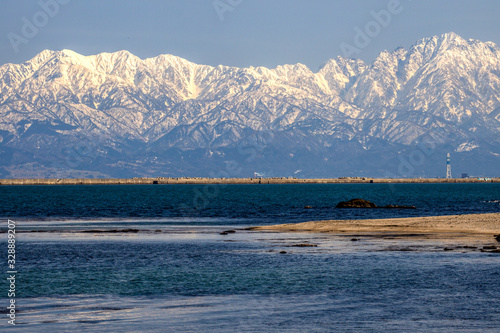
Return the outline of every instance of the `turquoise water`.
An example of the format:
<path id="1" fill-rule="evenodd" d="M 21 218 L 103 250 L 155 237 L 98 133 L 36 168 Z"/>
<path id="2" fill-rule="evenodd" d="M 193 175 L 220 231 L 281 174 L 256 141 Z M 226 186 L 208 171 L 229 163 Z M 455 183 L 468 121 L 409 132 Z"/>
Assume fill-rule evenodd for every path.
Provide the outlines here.
<path id="1" fill-rule="evenodd" d="M 404 184 L 393 187 L 376 184 L 359 185 L 316 185 L 230 186 L 206 191 L 213 194 L 205 204 L 190 207 L 194 197 L 206 190 L 203 186 L 130 186 L 0 187 L 0 218 L 17 220 L 18 237 L 16 245 L 18 325 L 8 328 L 6 314 L 0 328 L 30 332 L 56 331 L 129 332 L 349 332 L 353 331 L 384 332 L 419 331 L 500 332 L 500 255 L 468 250 L 443 251 L 445 247 L 457 244 L 425 240 L 380 239 L 362 237 L 356 243 L 347 235 L 255 232 L 241 229 L 250 225 L 293 222 L 330 218 L 353 218 L 499 212 L 500 186 L 495 184 Z M 380 205 L 391 204 L 416 205 L 418 210 L 342 210 L 331 208 L 339 201 L 355 197 L 366 198 Z M 226 229 L 235 229 L 235 233 L 220 235 Z M 7 249 L 6 235 L 0 245 Z M 306 243 L 317 247 L 294 247 Z M 303 205 L 312 205 L 314 209 L 304 209 Z"/>

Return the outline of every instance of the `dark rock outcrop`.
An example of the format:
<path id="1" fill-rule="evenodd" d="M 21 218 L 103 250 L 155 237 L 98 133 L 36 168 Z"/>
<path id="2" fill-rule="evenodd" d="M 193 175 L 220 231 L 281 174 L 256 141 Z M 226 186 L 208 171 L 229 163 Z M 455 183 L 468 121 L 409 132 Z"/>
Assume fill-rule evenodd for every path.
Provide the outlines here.
<path id="1" fill-rule="evenodd" d="M 497 241 L 500 242 L 500 235 L 496 235 L 494 236 Z"/>
<path id="2" fill-rule="evenodd" d="M 382 207 L 379 207 L 375 204 L 367 200 L 356 198 L 357 199 L 352 199 L 348 201 L 343 201 L 337 204 L 335 208 L 376 208 L 397 209 L 416 209 L 416 206 L 394 205 L 390 204 Z"/>
<path id="3" fill-rule="evenodd" d="M 363 199 L 355 198 L 357 199 L 352 199 L 348 201 L 347 202 L 343 201 L 337 204 L 336 208 L 377 208 L 377 206 L 373 203 L 369 201 Z"/>

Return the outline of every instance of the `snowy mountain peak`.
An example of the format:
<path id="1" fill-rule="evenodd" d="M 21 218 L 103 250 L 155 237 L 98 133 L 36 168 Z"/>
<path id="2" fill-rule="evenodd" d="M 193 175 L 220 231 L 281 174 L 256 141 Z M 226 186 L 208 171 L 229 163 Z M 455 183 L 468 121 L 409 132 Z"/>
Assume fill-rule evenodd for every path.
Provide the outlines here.
<path id="1" fill-rule="evenodd" d="M 278 151 L 286 151 L 295 156 L 299 150 L 315 161 L 313 154 L 331 156 L 331 161 L 338 160 L 338 154 L 345 154 L 358 161 L 357 141 L 363 151 L 396 151 L 429 141 L 460 153 L 480 154 L 486 146 L 494 150 L 500 146 L 500 52 L 495 43 L 464 39 L 453 33 L 418 40 L 409 50 L 399 47 L 392 51 L 383 51 L 369 65 L 360 60 L 337 57 L 326 62 L 315 73 L 303 64 L 289 64 L 270 69 L 263 67 L 244 68 L 200 65 L 173 55 L 161 55 L 151 58 L 141 59 L 127 51 L 84 56 L 70 50 L 55 51 L 45 50 L 23 64 L 7 64 L 0 67 L 0 155 L 13 150 L 48 161 L 58 149 L 62 150 L 71 142 L 80 142 L 82 137 L 104 147 L 97 153 L 104 161 L 110 156 L 129 156 L 121 161 L 130 167 L 146 163 L 140 155 L 166 156 L 166 165 L 170 153 L 200 149 L 232 149 L 241 142 L 261 142 L 262 132 L 272 130 L 275 138 L 272 146 Z M 9 165 L 21 162 L 18 153 L 2 159 Z M 464 142 L 474 142 L 474 149 L 465 149 Z M 221 161 L 225 161 L 223 151 L 219 151 Z M 318 164 L 326 163 L 323 156 Z"/>

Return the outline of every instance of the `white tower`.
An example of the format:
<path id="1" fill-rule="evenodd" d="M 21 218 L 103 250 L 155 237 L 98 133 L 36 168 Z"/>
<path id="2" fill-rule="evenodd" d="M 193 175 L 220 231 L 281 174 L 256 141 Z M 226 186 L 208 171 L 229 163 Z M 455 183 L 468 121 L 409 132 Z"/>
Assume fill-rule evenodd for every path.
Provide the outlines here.
<path id="1" fill-rule="evenodd" d="M 450 155 L 448 152 L 447 157 L 447 161 L 446 178 L 450 179 L 451 178 L 452 178 L 451 170 L 451 166 Z"/>

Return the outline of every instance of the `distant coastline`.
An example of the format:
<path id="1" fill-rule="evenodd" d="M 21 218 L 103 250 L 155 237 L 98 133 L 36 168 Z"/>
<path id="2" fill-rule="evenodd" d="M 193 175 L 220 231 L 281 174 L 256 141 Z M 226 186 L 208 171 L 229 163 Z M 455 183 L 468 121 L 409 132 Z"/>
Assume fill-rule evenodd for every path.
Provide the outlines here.
<path id="1" fill-rule="evenodd" d="M 500 178 L 486 178 L 482 177 L 474 178 L 453 178 L 449 179 L 443 178 L 400 178 L 396 179 L 384 178 L 351 177 L 312 179 L 306 179 L 279 177 L 269 178 L 214 178 L 180 177 L 176 178 L 162 177 L 156 178 L 134 178 L 112 179 L 92 179 L 88 178 L 82 179 L 0 179 L 0 186 L 5 185 L 155 185 L 178 184 L 208 184 L 212 185 L 223 184 L 338 184 L 373 183 L 500 183 Z"/>

